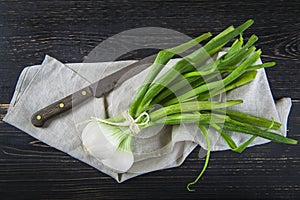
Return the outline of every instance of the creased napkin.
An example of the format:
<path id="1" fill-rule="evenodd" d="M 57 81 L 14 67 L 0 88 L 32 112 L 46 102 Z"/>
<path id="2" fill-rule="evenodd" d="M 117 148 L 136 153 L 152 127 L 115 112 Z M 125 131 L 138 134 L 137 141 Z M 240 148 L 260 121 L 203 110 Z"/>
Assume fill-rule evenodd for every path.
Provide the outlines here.
<path id="1" fill-rule="evenodd" d="M 104 118 L 106 112 L 111 116 L 118 114 L 127 109 L 133 96 L 149 70 L 147 69 L 128 80 L 109 94 L 106 98 L 91 98 L 82 104 L 65 113 L 58 116 L 45 128 L 37 128 L 32 125 L 30 121 L 31 115 L 40 109 L 88 85 L 93 82 L 106 76 L 136 61 L 126 61 L 95 63 L 80 63 L 64 64 L 49 56 L 46 56 L 42 64 L 28 67 L 23 70 L 20 76 L 12 99 L 7 114 L 3 120 L 25 132 L 39 140 L 80 160 L 109 175 L 119 182 L 122 182 L 128 179 L 149 172 L 174 167 L 181 165 L 194 148 L 199 145 L 206 150 L 206 144 L 205 139 L 199 131 L 194 125 L 183 125 L 168 127 L 158 126 L 145 129 L 133 139 L 132 148 L 134 154 L 135 162 L 128 172 L 119 174 L 106 167 L 99 161 L 88 154 L 84 150 L 80 138 L 84 125 L 76 126 L 79 123 L 94 117 Z M 286 126 L 291 104 L 291 98 L 283 98 L 275 103 L 272 96 L 264 69 L 258 70 L 257 78 L 249 84 L 236 89 L 221 97 L 226 100 L 235 99 L 244 99 L 244 104 L 235 106 L 234 109 L 259 116 L 271 119 L 272 117 L 283 124 L 280 133 L 286 136 Z M 212 151 L 228 150 L 228 146 L 218 133 L 210 131 L 209 136 L 212 146 Z M 241 144 L 252 136 L 239 133 L 230 133 L 237 145 Z M 257 145 L 265 143 L 269 141 L 261 138 L 256 138 L 251 145 Z M 173 59 L 167 65 L 165 70 L 172 66 L 179 59 Z M 107 103 L 107 108 L 103 105 Z"/>

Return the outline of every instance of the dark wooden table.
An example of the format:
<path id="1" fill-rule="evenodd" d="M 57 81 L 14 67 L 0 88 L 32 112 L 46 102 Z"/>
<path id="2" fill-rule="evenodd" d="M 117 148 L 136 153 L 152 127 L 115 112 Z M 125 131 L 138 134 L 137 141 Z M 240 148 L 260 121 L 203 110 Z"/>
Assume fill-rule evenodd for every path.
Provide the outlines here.
<path id="1" fill-rule="evenodd" d="M 250 18 L 255 19 L 255 24 L 247 31 L 246 37 L 255 32 L 260 38 L 257 45 L 263 50 L 262 61 L 277 61 L 277 67 L 266 69 L 274 97 L 292 97 L 293 105 L 289 120 L 289 136 L 300 141 L 300 67 L 299 62 L 300 50 L 300 22 L 299 17 L 300 5 L 299 1 L 248 1 L 237 3 L 227 0 L 217 1 L 141 1 L 137 3 L 108 1 L 42 1 L 0 0 L 0 7 L 0 114 L 1 120 L 6 112 L 19 74 L 25 66 L 41 63 L 45 55 L 48 54 L 64 62 L 82 62 L 82 58 L 103 40 L 122 31 L 133 28 L 153 26 L 173 29 L 193 37 L 207 31 L 215 33 L 232 24 L 238 25 Z M 157 198 L 198 198 L 277 199 L 300 199 L 300 145 L 293 146 L 271 143 L 251 148 L 240 154 L 228 151 L 212 153 L 209 167 L 194 193 L 186 192 L 185 185 L 195 178 L 203 164 L 203 160 L 197 160 L 197 149 L 192 153 L 181 167 L 151 173 L 134 178 L 122 184 L 118 184 L 111 178 L 83 163 L 34 139 L 23 132 L 1 121 L 0 123 L 0 199 L 84 199 Z M 132 59 L 137 56 L 132 54 Z"/>

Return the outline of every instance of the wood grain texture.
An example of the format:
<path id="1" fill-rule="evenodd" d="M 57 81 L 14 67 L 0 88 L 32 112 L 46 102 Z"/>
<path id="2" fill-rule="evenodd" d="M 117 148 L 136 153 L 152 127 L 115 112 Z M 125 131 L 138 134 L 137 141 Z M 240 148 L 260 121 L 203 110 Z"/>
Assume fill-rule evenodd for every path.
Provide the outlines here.
<path id="1" fill-rule="evenodd" d="M 122 31 L 133 28 L 153 26 L 173 29 L 193 37 L 208 31 L 215 33 L 232 24 L 238 25 L 251 17 L 256 22 L 246 33 L 246 38 L 254 33 L 259 36 L 258 47 L 263 50 L 262 61 L 276 61 L 278 66 L 266 70 L 275 99 L 289 95 L 293 100 L 293 106 L 289 120 L 289 136 L 300 141 L 300 72 L 299 67 L 300 59 L 299 1 L 247 1 L 235 3 L 229 0 L 215 1 L 140 1 L 136 2 L 122 1 L 44 1 L 0 0 L 0 119 L 5 115 L 19 74 L 24 67 L 41 63 L 46 53 L 64 62 L 81 62 L 88 53 L 103 40 Z M 203 164 L 203 160 L 197 160 L 197 149 L 192 153 L 183 165 L 177 168 L 150 173 L 137 177 L 119 185 L 109 177 L 61 152 L 47 146 L 4 122 L 0 121 L 0 187 L 1 199 L 93 199 L 148 198 L 197 198 L 276 199 L 300 199 L 300 145 L 291 146 L 272 143 L 248 149 L 242 154 L 226 151 L 213 153 L 208 169 L 197 187 L 197 191 L 189 194 L 185 188 L 186 184 L 195 178 Z M 137 58 L 143 56 L 134 52 L 123 59 Z"/>

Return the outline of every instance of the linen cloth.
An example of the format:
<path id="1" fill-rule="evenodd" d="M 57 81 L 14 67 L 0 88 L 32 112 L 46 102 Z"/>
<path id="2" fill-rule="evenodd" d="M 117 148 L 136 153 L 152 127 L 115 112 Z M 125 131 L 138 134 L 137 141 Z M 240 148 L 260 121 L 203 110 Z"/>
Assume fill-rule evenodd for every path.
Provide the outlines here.
<path id="1" fill-rule="evenodd" d="M 106 167 L 99 161 L 84 151 L 80 137 L 85 125 L 75 126 L 92 117 L 105 118 L 105 114 L 112 116 L 119 114 L 127 109 L 136 91 L 143 81 L 149 69 L 143 71 L 125 82 L 106 96 L 101 98 L 91 98 L 73 109 L 54 118 L 45 129 L 32 126 L 30 119 L 33 113 L 50 104 L 136 61 L 125 61 L 94 63 L 74 63 L 64 64 L 52 57 L 46 56 L 42 64 L 28 67 L 23 70 L 17 83 L 7 114 L 3 120 L 37 139 L 86 163 L 114 178 L 118 183 L 139 175 L 153 171 L 179 166 L 194 149 L 199 144 L 203 149 L 207 149 L 205 139 L 195 125 L 159 126 L 147 128 L 135 136 L 132 143 L 132 149 L 134 154 L 135 162 L 128 172 L 120 174 Z M 287 122 L 291 104 L 291 98 L 283 98 L 275 102 L 272 95 L 264 68 L 260 69 L 254 81 L 221 96 L 221 100 L 244 99 L 243 104 L 231 108 L 237 110 L 274 120 L 283 123 L 279 133 L 286 136 Z M 216 131 L 209 130 L 209 136 L 212 146 L 211 151 L 220 151 L 230 149 L 225 142 Z M 251 137 L 250 135 L 239 133 L 229 133 L 238 146 Z M 250 146 L 262 144 L 270 141 L 257 137 Z M 174 65 L 178 59 L 171 59 L 163 71 Z"/>

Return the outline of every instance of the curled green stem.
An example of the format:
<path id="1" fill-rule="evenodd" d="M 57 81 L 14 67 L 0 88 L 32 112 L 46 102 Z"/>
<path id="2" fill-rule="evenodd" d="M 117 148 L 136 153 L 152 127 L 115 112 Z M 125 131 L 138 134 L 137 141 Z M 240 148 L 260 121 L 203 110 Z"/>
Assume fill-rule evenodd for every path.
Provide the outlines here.
<path id="1" fill-rule="evenodd" d="M 186 187 L 189 192 L 191 192 L 196 191 L 190 188 L 190 187 L 198 182 L 199 180 L 202 176 L 206 170 L 209 162 L 210 154 L 210 141 L 208 136 L 208 132 L 205 126 L 199 125 L 199 127 L 203 134 L 206 140 L 207 146 L 207 152 L 205 162 L 202 170 L 195 180 L 189 183 L 188 183 Z"/>

